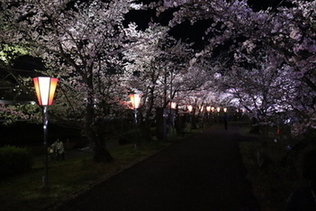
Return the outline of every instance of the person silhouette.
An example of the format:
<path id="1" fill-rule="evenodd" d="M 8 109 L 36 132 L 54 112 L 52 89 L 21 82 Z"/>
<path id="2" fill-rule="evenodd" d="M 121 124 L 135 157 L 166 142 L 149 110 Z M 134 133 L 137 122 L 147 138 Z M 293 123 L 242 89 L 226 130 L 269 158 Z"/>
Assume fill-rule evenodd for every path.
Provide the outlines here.
<path id="1" fill-rule="evenodd" d="M 54 142 L 55 149 L 56 147 L 57 159 L 55 160 L 59 161 L 61 161 L 65 160 L 65 153 L 64 146 L 63 142 L 58 139 L 57 139 L 55 143 Z"/>

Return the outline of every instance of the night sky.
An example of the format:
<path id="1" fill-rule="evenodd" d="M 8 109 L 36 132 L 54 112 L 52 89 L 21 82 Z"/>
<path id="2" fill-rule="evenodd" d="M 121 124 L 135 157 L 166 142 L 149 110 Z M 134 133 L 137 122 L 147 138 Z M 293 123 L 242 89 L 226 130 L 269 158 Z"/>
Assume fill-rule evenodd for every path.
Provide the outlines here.
<path id="1" fill-rule="evenodd" d="M 202 49 L 206 42 L 205 31 L 211 24 L 211 20 L 200 20 L 192 26 L 188 20 L 170 30 L 169 34 L 174 37 L 182 40 L 189 43 L 195 42 L 192 48 L 198 49 Z M 139 29 L 144 30 L 148 27 L 148 23 L 152 20 L 161 24 L 162 25 L 166 26 L 173 15 L 171 14 L 177 9 L 172 9 L 162 13 L 158 18 L 154 10 L 138 10 L 130 11 L 126 16 L 126 21 L 123 23 L 126 25 L 130 22 L 135 22 L 139 27 Z M 270 7 L 274 8 L 281 5 L 287 5 L 280 0 L 248 0 L 248 3 L 253 9 L 255 11 L 266 9 Z M 141 2 L 145 4 L 155 1 L 156 0 L 140 0 L 136 2 Z"/>

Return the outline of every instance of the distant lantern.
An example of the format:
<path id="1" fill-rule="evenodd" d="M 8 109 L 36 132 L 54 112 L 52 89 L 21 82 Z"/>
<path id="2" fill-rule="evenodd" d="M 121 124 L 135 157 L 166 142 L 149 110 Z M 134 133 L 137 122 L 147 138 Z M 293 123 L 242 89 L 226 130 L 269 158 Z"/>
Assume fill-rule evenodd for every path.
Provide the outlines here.
<path id="1" fill-rule="evenodd" d="M 188 105 L 187 108 L 189 112 L 192 112 L 193 110 L 193 106 L 192 105 Z"/>
<path id="2" fill-rule="evenodd" d="M 38 104 L 43 106 L 52 105 L 55 92 L 58 80 L 57 78 L 45 77 L 35 77 L 37 78 L 33 78 L 34 85 L 37 97 L 38 103 Z"/>
<path id="3" fill-rule="evenodd" d="M 207 106 L 206 108 L 207 112 L 210 112 L 211 110 L 211 106 Z"/>
<path id="4" fill-rule="evenodd" d="M 223 109 L 225 113 L 227 112 L 227 108 L 225 108 Z"/>
<path id="5" fill-rule="evenodd" d="M 129 95 L 132 105 L 132 107 L 135 109 L 139 108 L 141 99 L 141 95 L 139 94 L 131 94 Z"/>
<path id="6" fill-rule="evenodd" d="M 217 112 L 220 112 L 220 107 L 217 107 Z"/>
<path id="7" fill-rule="evenodd" d="M 171 109 L 176 109 L 177 103 L 175 102 L 171 102 L 170 107 L 171 105 Z"/>

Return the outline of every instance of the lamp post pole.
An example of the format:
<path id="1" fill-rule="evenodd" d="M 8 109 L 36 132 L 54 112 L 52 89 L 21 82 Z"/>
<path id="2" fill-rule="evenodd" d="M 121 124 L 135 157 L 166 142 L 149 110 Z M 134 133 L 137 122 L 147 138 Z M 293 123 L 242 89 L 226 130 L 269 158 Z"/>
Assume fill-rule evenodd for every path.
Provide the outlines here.
<path id="1" fill-rule="evenodd" d="M 192 113 L 193 109 L 193 106 L 192 105 L 188 105 L 187 108 L 187 109 L 189 113 L 189 120 L 191 130 L 193 127 L 193 113 L 192 115 L 193 111 Z"/>
<path id="2" fill-rule="evenodd" d="M 138 115 L 138 110 L 136 109 L 138 109 L 140 105 L 141 95 L 139 94 L 131 94 L 129 95 L 132 105 L 132 106 L 134 110 L 134 117 L 135 129 L 139 128 L 137 127 L 138 123 L 138 118 L 137 113 Z M 136 149 L 137 147 L 137 143 L 136 145 L 137 140 L 135 140 L 134 148 Z M 137 133 L 135 133 L 135 139 L 137 139 Z"/>
<path id="3" fill-rule="evenodd" d="M 43 178 L 44 189 L 48 191 L 48 142 L 47 138 L 48 120 L 48 116 L 47 111 L 48 105 L 52 105 L 55 92 L 58 80 L 57 78 L 45 77 L 36 77 L 38 78 L 33 78 L 34 85 L 38 101 L 38 104 L 42 106 L 43 110 L 43 138 L 45 153 L 45 174 Z"/>
<path id="4" fill-rule="evenodd" d="M 134 121 L 136 126 L 137 126 L 138 122 L 137 118 L 138 114 L 137 108 L 134 108 Z"/>
<path id="5" fill-rule="evenodd" d="M 132 105 L 132 106 L 134 109 L 134 117 L 135 125 L 139 124 L 138 123 L 137 116 L 138 112 L 137 109 L 138 109 L 140 105 L 141 95 L 139 94 L 131 94 L 129 95 Z"/>
<path id="6" fill-rule="evenodd" d="M 175 131 L 175 124 L 177 116 L 176 111 L 177 107 L 177 103 L 175 102 L 171 102 L 170 105 L 171 121 L 172 127 Z"/>
<path id="7" fill-rule="evenodd" d="M 211 106 L 207 106 L 206 108 L 207 114 L 207 121 L 210 126 L 210 116 Z"/>
<path id="8" fill-rule="evenodd" d="M 45 159 L 45 175 L 43 179 L 44 187 L 44 189 L 48 189 L 48 150 L 47 135 L 48 119 L 47 110 L 47 106 L 43 106 L 43 137 L 44 141 Z"/>

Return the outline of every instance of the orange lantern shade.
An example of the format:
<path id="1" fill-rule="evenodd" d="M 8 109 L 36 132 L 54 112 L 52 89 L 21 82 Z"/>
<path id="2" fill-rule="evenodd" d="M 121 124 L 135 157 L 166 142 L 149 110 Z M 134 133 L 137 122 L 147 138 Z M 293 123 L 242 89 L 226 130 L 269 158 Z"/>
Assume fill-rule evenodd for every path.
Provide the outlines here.
<path id="1" fill-rule="evenodd" d="M 139 108 L 140 104 L 141 96 L 140 94 L 131 94 L 129 95 L 132 105 L 132 107 L 135 109 Z"/>
<path id="2" fill-rule="evenodd" d="M 58 80 L 57 78 L 45 77 L 35 77 L 37 78 L 33 78 L 34 85 L 37 97 L 38 103 L 40 105 L 46 106 L 48 105 L 52 105 L 55 92 L 57 85 Z"/>
<path id="3" fill-rule="evenodd" d="M 193 110 L 193 106 L 192 105 L 188 105 L 187 108 L 189 112 L 192 112 Z"/>
<path id="4" fill-rule="evenodd" d="M 172 109 L 176 109 L 177 103 L 175 102 L 171 102 L 170 105 Z"/>

